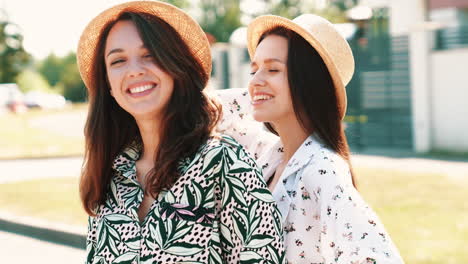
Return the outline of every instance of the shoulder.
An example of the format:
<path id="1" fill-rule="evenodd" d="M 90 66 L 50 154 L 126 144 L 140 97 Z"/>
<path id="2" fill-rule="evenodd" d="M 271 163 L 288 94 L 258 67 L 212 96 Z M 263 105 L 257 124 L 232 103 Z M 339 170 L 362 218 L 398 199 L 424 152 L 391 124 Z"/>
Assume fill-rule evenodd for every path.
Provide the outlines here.
<path id="1" fill-rule="evenodd" d="M 207 142 L 207 146 L 204 151 L 203 159 L 205 164 L 211 164 L 210 166 L 219 168 L 221 166 L 225 168 L 221 171 L 224 171 L 227 177 L 233 177 L 242 181 L 246 184 L 251 181 L 255 181 L 259 180 L 257 184 L 263 184 L 263 177 L 262 173 L 253 157 L 246 151 L 244 147 L 231 137 L 226 135 L 218 135 L 213 137 Z"/>
<path id="2" fill-rule="evenodd" d="M 211 136 L 201 148 L 198 153 L 201 159 L 204 159 L 206 163 L 208 159 L 212 165 L 223 161 L 223 166 L 235 164 L 238 161 L 243 161 L 248 163 L 252 167 L 256 166 L 255 162 L 242 145 L 230 136 L 221 134 L 216 134 Z"/>
<path id="3" fill-rule="evenodd" d="M 239 100 L 242 102 L 248 100 L 249 100 L 249 96 L 248 91 L 246 88 L 232 88 L 230 89 L 218 89 L 211 92 L 211 94 L 218 97 L 222 102 L 227 104 L 232 103 Z"/>
<path id="4" fill-rule="evenodd" d="M 235 140 L 229 136 L 218 134 L 213 134 L 199 147 L 196 153 L 189 157 L 182 159 L 180 166 L 183 173 L 196 165 L 197 168 L 201 170 L 201 173 L 212 173 L 212 170 L 220 166 L 228 167 L 240 160 L 251 160 L 250 156 L 245 151 L 242 145 L 241 145 Z M 251 167 L 255 166 L 255 161 L 249 162 Z"/>
<path id="5" fill-rule="evenodd" d="M 229 89 L 223 89 L 215 90 L 208 93 L 212 96 L 218 99 L 222 105 L 223 109 L 223 117 L 239 119 L 243 119 L 244 115 L 250 112 L 250 98 L 247 89 L 243 88 L 233 88 Z"/>
<path id="6" fill-rule="evenodd" d="M 309 163 L 305 166 L 302 179 L 306 188 L 310 191 L 319 189 L 323 191 L 331 190 L 337 188 L 342 188 L 346 186 L 352 186 L 352 181 L 349 164 L 346 160 L 337 153 L 329 148 L 323 145 L 315 151 Z"/>
<path id="7" fill-rule="evenodd" d="M 234 151 L 243 149 L 243 146 L 236 141 L 235 139 L 230 136 L 222 134 L 217 133 L 212 135 L 211 135 L 201 149 L 200 152 L 205 153 L 212 151 L 212 150 L 221 148 L 226 149 L 232 150 Z"/>

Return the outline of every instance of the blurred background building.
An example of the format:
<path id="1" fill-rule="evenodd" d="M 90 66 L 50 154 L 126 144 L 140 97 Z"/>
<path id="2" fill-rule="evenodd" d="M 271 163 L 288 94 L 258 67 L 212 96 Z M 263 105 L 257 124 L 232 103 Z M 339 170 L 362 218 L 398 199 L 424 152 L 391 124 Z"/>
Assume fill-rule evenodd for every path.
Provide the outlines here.
<path id="1" fill-rule="evenodd" d="M 334 24 L 349 42 L 354 52 L 356 67 L 355 75 L 347 88 L 348 100 L 348 108 L 345 120 L 347 127 L 346 131 L 351 145 L 355 150 L 373 148 L 396 148 L 412 150 L 416 152 L 441 151 L 468 152 L 468 107 L 464 107 L 468 93 L 468 0 L 391 0 L 362 0 L 355 3 L 346 13 L 346 21 Z M 217 88 L 246 87 L 249 79 L 249 58 L 246 48 L 245 27 L 240 27 L 231 34 L 229 44 L 217 43 L 213 45 L 214 67 L 212 84 Z"/>

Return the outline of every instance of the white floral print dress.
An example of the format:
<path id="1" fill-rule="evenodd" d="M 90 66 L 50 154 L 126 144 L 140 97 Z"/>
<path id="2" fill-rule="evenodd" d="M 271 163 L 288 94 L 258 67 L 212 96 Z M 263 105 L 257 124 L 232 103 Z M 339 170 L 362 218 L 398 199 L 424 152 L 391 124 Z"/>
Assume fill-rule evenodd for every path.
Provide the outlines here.
<path id="1" fill-rule="evenodd" d="M 96 217 L 89 217 L 87 241 L 87 263 L 152 263 L 163 264 L 183 263 L 187 264 L 256 263 L 284 263 L 283 232 L 280 215 L 273 198 L 266 187 L 260 171 L 253 160 L 236 141 L 229 137 L 211 137 L 195 155 L 181 160 L 179 168 L 180 177 L 170 189 L 160 193 L 143 222 L 139 221 L 137 212 L 143 198 L 143 191 L 136 177 L 136 162 L 140 156 L 138 148 L 130 147 L 116 157 L 113 167 L 114 175 L 111 181 L 106 202 L 98 208 Z"/>
<path id="2" fill-rule="evenodd" d="M 324 145 L 318 137 L 312 135 L 307 138 L 289 161 L 278 183 L 273 191 L 273 196 L 277 202 L 281 213 L 285 234 L 286 257 L 287 263 L 300 264 L 322 263 L 327 264 L 335 263 L 344 264 L 371 263 L 385 264 L 404 263 L 399 253 L 378 217 L 362 198 L 352 184 L 349 166 L 345 160 Z M 264 176 L 267 180 L 273 173 L 282 156 L 282 150 L 279 138 L 270 136 L 262 127 L 252 123 L 249 114 L 249 95 L 245 89 L 218 90 L 218 95 L 222 102 L 224 111 L 223 118 L 218 130 L 234 137 L 250 151 L 257 159 L 260 166 L 264 168 Z M 242 130 L 246 133 L 237 133 Z"/>

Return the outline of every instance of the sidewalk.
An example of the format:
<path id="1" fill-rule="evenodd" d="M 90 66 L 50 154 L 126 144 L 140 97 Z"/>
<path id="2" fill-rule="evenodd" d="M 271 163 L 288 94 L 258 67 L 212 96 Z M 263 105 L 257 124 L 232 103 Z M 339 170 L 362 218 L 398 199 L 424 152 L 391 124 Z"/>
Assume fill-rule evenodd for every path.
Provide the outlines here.
<path id="1" fill-rule="evenodd" d="M 86 229 L 74 226 L 65 225 L 61 223 L 53 223 L 39 219 L 27 217 L 22 217 L 0 210 L 0 231 L 4 231 L 22 235 L 66 246 L 80 249 L 84 249 Z M 37 179 L 67 177 L 79 177 L 80 172 L 83 159 L 82 157 L 68 157 L 67 158 L 37 159 L 0 160 L 0 167 L 3 171 L 0 175 L 0 184 Z"/>
<path id="2" fill-rule="evenodd" d="M 15 215 L 5 212 L 0 212 L 0 231 L 3 231 L 26 236 L 33 238 L 79 249 L 84 249 L 86 241 L 86 227 L 81 227 L 68 225 L 61 223 L 54 223 L 40 219 Z"/>
<path id="3" fill-rule="evenodd" d="M 52 264 L 61 264 L 65 263 L 70 264 L 83 264 L 86 257 L 86 250 L 72 248 L 43 241 L 35 240 L 37 239 L 0 231 L 0 246 L 2 250 L 1 263 L 9 263 L 24 264 L 35 263 L 39 264 L 43 263 Z"/>
<path id="4" fill-rule="evenodd" d="M 2 172 L 0 175 L 0 184 L 4 183 L 28 180 L 44 178 L 74 177 L 76 177 L 80 175 L 81 166 L 83 161 L 83 157 L 67 157 L 65 158 L 41 159 L 29 159 L 7 160 L 0 160 L 0 168 L 2 168 Z"/>
<path id="5" fill-rule="evenodd" d="M 361 154 L 353 154 L 351 160 L 354 167 L 396 170 L 397 171 L 407 171 L 417 173 L 434 173 L 441 174 L 453 179 L 461 178 L 468 179 L 468 161 L 450 161 L 416 157 L 409 155 L 391 155 L 385 156 Z M 5 231 L 24 235 L 59 244 L 81 249 L 85 248 L 85 239 L 86 231 L 84 227 L 79 227 L 69 226 L 58 223 L 52 223 L 36 219 L 16 216 L 0 211 L 0 231 Z M 78 177 L 82 162 L 82 157 L 76 157 L 74 158 L 47 159 L 0 161 L 0 166 L 3 172 L 9 172 L 0 174 L 0 184 L 8 182 L 42 178 L 50 178 L 62 176 Z M 10 175 L 15 175 L 14 179 Z"/>
<path id="6" fill-rule="evenodd" d="M 442 174 L 455 179 L 461 177 L 468 179 L 468 161 L 455 161 L 441 160 L 429 158 L 409 157 L 395 157 L 379 156 L 359 154 L 356 154 L 351 157 L 352 164 L 354 167 L 358 167 L 380 169 L 385 169 L 417 173 L 427 173 Z"/>

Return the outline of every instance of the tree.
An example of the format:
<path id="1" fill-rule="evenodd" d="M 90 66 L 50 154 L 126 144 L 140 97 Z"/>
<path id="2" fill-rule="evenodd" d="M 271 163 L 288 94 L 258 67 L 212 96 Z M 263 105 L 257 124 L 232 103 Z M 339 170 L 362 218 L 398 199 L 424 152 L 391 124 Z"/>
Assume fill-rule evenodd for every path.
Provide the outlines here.
<path id="1" fill-rule="evenodd" d="M 240 4 L 240 0 L 200 0 L 200 7 L 202 11 L 202 16 L 199 21 L 201 26 L 205 32 L 209 33 L 215 37 L 218 42 L 228 42 L 231 34 L 234 30 L 241 26 L 241 22 L 240 19 L 241 15 Z"/>
<path id="2" fill-rule="evenodd" d="M 17 76 L 31 61 L 31 56 L 24 50 L 22 42 L 23 38 L 17 25 L 10 22 L 6 13 L 4 10 L 0 9 L 0 83 L 7 83 L 14 82 Z"/>
<path id="3" fill-rule="evenodd" d="M 31 70 L 28 69 L 23 71 L 17 76 L 16 81 L 21 91 L 25 93 L 31 91 L 35 91 L 50 92 L 52 91 L 51 87 L 46 79 L 39 73 L 35 71 Z"/>
<path id="4" fill-rule="evenodd" d="M 358 4 L 359 0 L 331 0 L 330 3 L 330 5 L 335 7 L 339 9 L 340 11 L 345 12 L 345 11 L 350 9 Z"/>
<path id="5" fill-rule="evenodd" d="M 76 53 L 70 52 L 69 54 L 62 58 L 62 66 L 63 72 L 62 70 L 60 81 L 59 83 L 63 88 L 65 98 L 74 102 L 82 102 L 86 100 L 86 88 L 81 78 L 78 68 L 76 58 Z"/>
<path id="6" fill-rule="evenodd" d="M 184 9 L 189 7 L 190 5 L 189 1 L 187 0 L 163 0 L 163 1 L 173 5 L 179 8 Z"/>
<path id="7" fill-rule="evenodd" d="M 285 17 L 291 19 L 292 19 L 300 15 L 303 10 L 303 8 L 299 8 L 304 6 L 304 4 L 302 0 L 282 0 L 278 1 L 274 1 L 278 3 L 270 5 L 269 13 L 276 15 Z"/>
<path id="8" fill-rule="evenodd" d="M 81 78 L 77 67 L 76 54 L 72 52 L 63 57 L 59 57 L 53 54 L 51 54 L 39 63 L 39 71 L 48 81 L 55 91 L 61 92 L 65 98 L 74 102 L 81 102 L 86 100 L 86 91 L 85 86 Z"/>
<path id="9" fill-rule="evenodd" d="M 39 62 L 38 70 L 47 80 L 51 86 L 56 86 L 57 84 L 60 80 L 63 70 L 62 60 L 53 53 L 52 53 L 46 57 L 40 64 Z"/>

